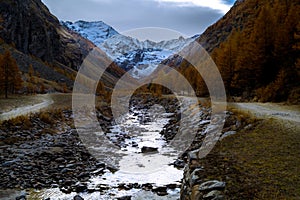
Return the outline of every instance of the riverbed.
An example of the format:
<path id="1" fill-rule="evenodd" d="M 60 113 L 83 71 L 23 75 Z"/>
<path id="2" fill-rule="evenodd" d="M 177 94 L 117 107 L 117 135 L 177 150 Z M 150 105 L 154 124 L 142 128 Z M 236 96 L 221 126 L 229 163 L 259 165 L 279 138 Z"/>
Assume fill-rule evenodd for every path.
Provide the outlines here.
<path id="1" fill-rule="evenodd" d="M 32 190 L 27 198 L 31 199 L 58 199 L 65 200 L 72 199 L 75 195 L 79 195 L 85 199 L 103 199 L 103 200 L 123 198 L 140 199 L 151 199 L 174 200 L 179 199 L 180 193 L 181 180 L 183 175 L 183 171 L 174 167 L 172 164 L 178 157 L 177 152 L 171 147 L 167 143 L 163 135 L 160 134 L 163 129 L 169 122 L 174 113 L 167 113 L 162 106 L 155 105 L 150 109 L 140 109 L 130 108 L 131 112 L 119 119 L 120 125 L 112 125 L 109 129 L 107 136 L 111 142 L 117 143 L 120 148 L 120 152 L 116 152 L 124 155 L 120 161 L 118 168 L 114 171 L 105 169 L 103 174 L 95 176 L 86 181 L 87 191 L 83 192 L 73 192 L 66 194 L 58 188 L 39 190 Z M 108 152 L 112 157 L 115 153 Z M 146 152 L 143 148 L 150 149 Z"/>

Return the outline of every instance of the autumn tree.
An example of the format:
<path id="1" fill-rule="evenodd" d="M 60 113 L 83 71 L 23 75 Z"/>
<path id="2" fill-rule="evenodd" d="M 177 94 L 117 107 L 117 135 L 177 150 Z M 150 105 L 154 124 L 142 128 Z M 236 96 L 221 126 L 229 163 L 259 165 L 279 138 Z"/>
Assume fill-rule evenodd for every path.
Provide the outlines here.
<path id="1" fill-rule="evenodd" d="M 236 67 L 237 58 L 239 54 L 240 42 L 241 38 L 240 33 L 239 31 L 233 30 L 233 31 L 229 37 L 228 40 L 221 44 L 219 48 L 215 49 L 215 50 L 212 55 L 218 68 L 219 69 L 223 79 L 226 90 L 229 92 L 231 91 L 231 84 L 233 80 L 234 76 L 234 70 Z"/>
<path id="2" fill-rule="evenodd" d="M 0 30 L 4 29 L 3 28 L 2 24 L 4 21 L 1 15 L 0 16 Z"/>
<path id="3" fill-rule="evenodd" d="M 296 71 L 297 73 L 298 79 L 300 79 L 300 22 L 298 22 L 296 30 L 294 34 L 294 38 L 296 42 L 295 43 L 293 46 L 293 48 L 295 51 L 296 52 L 299 54 L 295 64 Z"/>
<path id="4" fill-rule="evenodd" d="M 22 87 L 22 80 L 20 72 L 15 59 L 12 57 L 10 52 L 8 51 L 7 51 L 2 55 L 0 55 L 0 86 L 3 91 L 4 89 L 5 97 L 6 98 L 8 98 L 8 93 L 10 90 L 13 94 L 14 93 Z"/>
<path id="5" fill-rule="evenodd" d="M 30 64 L 28 70 L 28 74 L 29 78 L 28 76 L 29 81 L 28 84 L 27 89 L 29 93 L 34 94 L 37 89 L 36 86 L 37 81 L 36 83 L 36 81 L 34 68 L 33 68 L 32 64 Z"/>
<path id="6" fill-rule="evenodd" d="M 0 31 L 3 30 L 3 25 L 2 25 L 4 21 L 1 15 L 0 16 Z M 1 45 L 4 41 L 0 36 L 0 43 Z"/>
<path id="7" fill-rule="evenodd" d="M 29 65 L 28 73 L 29 77 L 33 77 L 34 75 L 34 70 L 32 64 Z"/>

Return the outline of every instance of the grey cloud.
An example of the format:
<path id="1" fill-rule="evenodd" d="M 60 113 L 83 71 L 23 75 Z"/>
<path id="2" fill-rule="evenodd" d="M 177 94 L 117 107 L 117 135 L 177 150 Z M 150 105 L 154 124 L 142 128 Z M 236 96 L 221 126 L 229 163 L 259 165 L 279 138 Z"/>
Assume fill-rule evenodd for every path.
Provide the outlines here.
<path id="1" fill-rule="evenodd" d="M 42 0 L 49 7 L 50 11 L 60 19 L 74 21 L 78 20 L 97 21 L 101 20 L 110 25 L 120 32 L 135 28 L 148 27 L 160 27 L 173 29 L 189 36 L 202 33 L 206 27 L 219 19 L 223 14 L 216 10 L 199 7 L 177 7 L 173 5 L 160 4 L 153 0 L 77 0 Z"/>

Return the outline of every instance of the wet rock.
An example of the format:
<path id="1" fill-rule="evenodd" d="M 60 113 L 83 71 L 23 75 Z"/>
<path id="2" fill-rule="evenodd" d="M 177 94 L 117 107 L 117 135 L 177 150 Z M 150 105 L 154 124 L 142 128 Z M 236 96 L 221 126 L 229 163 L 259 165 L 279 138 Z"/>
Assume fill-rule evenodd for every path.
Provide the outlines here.
<path id="1" fill-rule="evenodd" d="M 200 123 L 200 125 L 206 125 L 210 123 L 210 120 L 202 120 Z"/>
<path id="2" fill-rule="evenodd" d="M 76 189 L 75 189 L 77 193 L 85 192 L 87 190 L 87 186 L 83 184 L 79 183 L 81 184 L 76 185 Z"/>
<path id="3" fill-rule="evenodd" d="M 123 196 L 125 197 L 120 197 L 116 199 L 118 200 L 131 200 L 131 196 Z"/>
<path id="4" fill-rule="evenodd" d="M 26 200 L 27 199 L 25 194 L 23 194 L 15 198 L 17 200 Z"/>
<path id="5" fill-rule="evenodd" d="M 181 169 L 185 167 L 185 162 L 183 160 L 179 159 L 178 159 L 173 163 L 174 165 L 174 167 Z"/>
<path id="6" fill-rule="evenodd" d="M 4 162 L 2 165 L 2 167 L 9 167 L 17 162 L 15 161 L 6 161 L 8 162 Z"/>
<path id="7" fill-rule="evenodd" d="M 60 188 L 60 191 L 66 194 L 70 194 L 72 192 L 72 188 L 70 187 L 64 187 Z"/>
<path id="8" fill-rule="evenodd" d="M 199 151 L 200 150 L 196 150 L 189 152 L 188 155 L 189 162 L 191 162 L 193 160 L 197 160 L 198 159 Z"/>
<path id="9" fill-rule="evenodd" d="M 138 147 L 138 144 L 136 142 L 132 142 L 132 147 Z"/>
<path id="10" fill-rule="evenodd" d="M 236 133 L 236 131 L 227 131 L 229 132 L 225 132 L 221 137 L 220 140 L 225 139 L 223 138 L 227 137 L 231 135 L 235 135 Z"/>
<path id="11" fill-rule="evenodd" d="M 74 168 L 78 165 L 76 164 L 68 164 L 67 163 L 66 168 Z"/>
<path id="12" fill-rule="evenodd" d="M 107 169 L 112 172 L 114 173 L 115 172 L 119 170 L 117 167 L 113 166 L 108 166 Z"/>
<path id="13" fill-rule="evenodd" d="M 88 177 L 91 175 L 87 172 L 83 172 L 81 173 L 76 177 L 79 179 L 83 179 Z"/>
<path id="14" fill-rule="evenodd" d="M 73 169 L 65 168 L 61 170 L 62 175 L 63 174 L 68 173 L 73 171 Z"/>
<path id="15" fill-rule="evenodd" d="M 176 184 L 168 184 L 166 187 L 170 189 L 173 189 L 180 188 L 180 186 Z"/>
<path id="16" fill-rule="evenodd" d="M 214 190 L 205 195 L 203 195 L 203 199 L 208 200 L 221 200 L 225 199 L 221 192 L 217 190 Z"/>
<path id="17" fill-rule="evenodd" d="M 97 164 L 96 162 L 96 167 L 99 168 L 104 168 L 105 167 L 105 163 L 99 162 Z"/>
<path id="18" fill-rule="evenodd" d="M 66 159 L 60 157 L 54 160 L 59 163 L 63 163 L 65 160 Z"/>
<path id="19" fill-rule="evenodd" d="M 121 190 L 131 190 L 133 187 L 133 185 L 131 184 L 119 184 L 118 188 Z"/>
<path id="20" fill-rule="evenodd" d="M 195 169 L 192 173 L 190 179 L 190 186 L 192 187 L 197 184 L 201 183 L 201 179 L 199 175 L 199 173 L 201 173 L 205 171 L 201 168 L 197 168 L 199 169 Z"/>
<path id="21" fill-rule="evenodd" d="M 243 128 L 246 130 L 247 130 L 252 128 L 254 126 L 251 124 L 248 125 Z"/>
<path id="22" fill-rule="evenodd" d="M 141 185 L 137 183 L 132 183 L 134 184 L 128 184 L 132 186 L 132 188 L 139 189 L 141 188 Z"/>
<path id="23" fill-rule="evenodd" d="M 224 182 L 222 182 L 214 180 L 212 181 L 208 181 L 204 183 L 202 183 L 199 187 L 199 191 L 206 191 L 217 190 L 221 190 L 225 189 L 226 183 Z"/>
<path id="24" fill-rule="evenodd" d="M 67 180 L 62 184 L 66 187 L 68 187 L 74 184 L 74 180 Z"/>
<path id="25" fill-rule="evenodd" d="M 27 171 L 30 171 L 34 168 L 31 166 L 23 166 L 23 169 Z"/>
<path id="26" fill-rule="evenodd" d="M 61 147 L 55 146 L 57 147 L 53 147 L 49 150 L 49 154 L 50 153 L 58 154 L 63 152 L 65 150 Z M 67 145 L 69 144 L 64 144 Z"/>
<path id="27" fill-rule="evenodd" d="M 92 172 L 93 175 L 99 175 L 104 173 L 104 168 L 99 168 L 101 169 L 98 169 Z"/>
<path id="28" fill-rule="evenodd" d="M 98 184 L 100 185 L 97 185 L 95 189 L 99 191 L 104 191 L 109 189 L 111 188 L 107 185 L 103 184 Z"/>
<path id="29" fill-rule="evenodd" d="M 142 185 L 142 189 L 147 191 L 152 190 L 153 186 L 152 184 L 148 183 Z"/>
<path id="30" fill-rule="evenodd" d="M 168 187 L 163 187 L 165 186 L 161 187 L 158 187 L 151 190 L 156 193 L 156 194 L 160 196 L 164 196 L 168 195 L 167 188 Z"/>
<path id="31" fill-rule="evenodd" d="M 84 198 L 80 197 L 82 196 L 77 195 L 75 196 L 74 196 L 73 200 L 84 200 Z"/>
<path id="32" fill-rule="evenodd" d="M 141 150 L 142 153 L 157 153 L 158 152 L 158 148 L 150 147 L 143 146 Z"/>

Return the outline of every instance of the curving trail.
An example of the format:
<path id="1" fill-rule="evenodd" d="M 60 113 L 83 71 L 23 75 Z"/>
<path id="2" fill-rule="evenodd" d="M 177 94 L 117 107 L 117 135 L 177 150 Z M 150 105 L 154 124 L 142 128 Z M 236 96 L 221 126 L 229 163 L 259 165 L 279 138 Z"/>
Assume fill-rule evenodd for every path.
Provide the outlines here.
<path id="1" fill-rule="evenodd" d="M 239 110 L 245 111 L 250 113 L 259 118 L 273 118 L 288 121 L 300 123 L 300 106 L 298 105 L 288 106 L 279 104 L 271 103 L 230 103 L 229 105 Z"/>
<path id="2" fill-rule="evenodd" d="M 0 121 L 3 121 L 15 118 L 16 117 L 31 114 L 29 113 L 34 113 L 38 112 L 42 109 L 46 108 L 50 105 L 54 103 L 55 102 L 51 99 L 50 95 L 43 95 L 42 98 L 43 98 L 43 102 L 37 104 L 20 107 L 17 108 L 10 111 L 6 112 L 0 114 Z"/>

